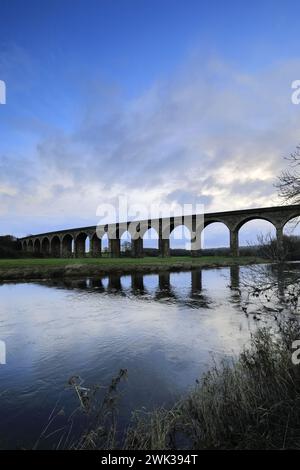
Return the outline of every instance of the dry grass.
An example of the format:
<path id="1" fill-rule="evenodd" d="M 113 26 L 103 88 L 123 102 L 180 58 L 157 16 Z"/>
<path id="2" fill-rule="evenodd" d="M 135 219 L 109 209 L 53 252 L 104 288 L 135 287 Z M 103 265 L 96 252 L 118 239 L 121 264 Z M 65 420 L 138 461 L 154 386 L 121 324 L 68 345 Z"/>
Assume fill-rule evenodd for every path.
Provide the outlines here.
<path id="1" fill-rule="evenodd" d="M 178 449 L 300 449 L 300 366 L 292 364 L 292 342 L 300 338 L 300 324 L 294 317 L 278 323 L 275 331 L 265 327 L 260 328 L 252 335 L 250 345 L 242 352 L 237 360 L 216 365 L 207 373 L 201 379 L 192 390 L 170 409 L 158 408 L 151 412 L 137 411 L 133 414 L 130 426 L 127 430 L 118 429 L 118 420 L 119 384 L 127 375 L 127 370 L 121 370 L 108 387 L 83 387 L 80 377 L 72 377 L 69 381 L 69 385 L 78 398 L 78 408 L 69 416 L 65 425 L 60 429 L 55 429 L 54 422 L 61 414 L 59 406 L 53 414 L 34 448 L 44 447 L 43 441 L 49 437 L 58 436 L 54 449 L 134 449 L 155 450 Z M 85 417 L 84 430 L 78 434 L 74 417 L 79 414 Z"/>
<path id="2" fill-rule="evenodd" d="M 176 449 L 180 448 L 197 449 L 271 449 L 300 448 L 300 366 L 293 365 L 291 361 L 292 352 L 292 340 L 300 338 L 300 330 L 298 322 L 286 321 L 281 324 L 276 340 L 272 331 L 262 328 L 252 336 L 250 347 L 241 354 L 237 362 L 230 364 L 224 362 L 221 366 L 215 367 L 203 377 L 200 384 L 170 410 L 160 409 L 148 414 L 137 413 L 125 439 L 125 448 L 138 449 Z"/>

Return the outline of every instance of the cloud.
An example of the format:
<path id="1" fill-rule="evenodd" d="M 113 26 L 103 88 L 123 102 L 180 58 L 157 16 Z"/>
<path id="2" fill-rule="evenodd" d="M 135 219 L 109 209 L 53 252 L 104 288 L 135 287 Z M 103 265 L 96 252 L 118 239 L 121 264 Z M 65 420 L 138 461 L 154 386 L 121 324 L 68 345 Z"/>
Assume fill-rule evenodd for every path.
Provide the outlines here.
<path id="1" fill-rule="evenodd" d="M 141 95 L 130 100 L 123 98 L 117 90 L 93 85 L 92 91 L 86 81 L 87 93 L 79 95 L 78 114 L 69 118 L 72 125 L 51 125 L 43 115 L 34 122 L 35 142 L 18 158 L 8 151 L 0 157 L 0 210 L 9 232 L 11 226 L 18 234 L 55 228 L 59 225 L 70 226 L 97 222 L 96 209 L 99 204 L 113 202 L 119 194 L 127 194 L 129 202 L 158 203 L 203 203 L 206 211 L 230 210 L 271 205 L 279 202 L 273 184 L 284 163 L 282 157 L 290 153 L 299 141 L 300 129 L 300 107 L 291 104 L 291 82 L 298 77 L 300 61 L 280 63 L 267 69 L 247 74 L 219 60 L 201 61 L 195 58 L 177 71 L 173 78 L 159 81 Z"/>

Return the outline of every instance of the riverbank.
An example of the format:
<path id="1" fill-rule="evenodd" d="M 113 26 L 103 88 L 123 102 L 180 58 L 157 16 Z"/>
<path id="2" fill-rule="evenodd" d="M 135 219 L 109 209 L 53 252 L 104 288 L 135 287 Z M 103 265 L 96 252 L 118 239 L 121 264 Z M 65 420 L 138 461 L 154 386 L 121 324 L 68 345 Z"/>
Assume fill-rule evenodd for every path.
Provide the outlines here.
<path id="1" fill-rule="evenodd" d="M 107 449 L 142 450 L 178 450 L 182 449 L 197 451 L 204 449 L 217 450 L 299 449 L 300 374 L 299 366 L 291 361 L 294 354 L 293 341 L 298 340 L 300 333 L 300 323 L 282 319 L 275 330 L 261 326 L 253 333 L 249 344 L 236 359 L 228 360 L 214 366 L 197 381 L 195 386 L 171 408 L 160 407 L 148 412 L 144 409 L 133 412 L 131 424 L 124 433 L 120 432 L 116 418 L 116 405 L 120 397 L 119 384 L 124 377 L 130 381 L 130 370 L 121 369 L 100 401 L 96 400 L 97 387 L 81 388 L 81 382 L 76 376 L 69 379 L 68 383 L 79 399 L 79 405 L 87 421 L 86 430 L 75 444 L 66 448 L 102 450 Z"/>
<path id="2" fill-rule="evenodd" d="M 104 276 L 110 273 L 114 273 L 123 274 L 135 272 L 146 273 L 158 273 L 164 271 L 174 272 L 175 271 L 189 271 L 196 268 L 219 267 L 264 263 L 267 261 L 260 258 L 254 257 L 244 257 L 204 256 L 200 257 L 168 257 L 164 258 L 156 257 L 134 258 L 83 258 L 79 259 L 45 258 L 0 259 L 0 282 L 11 281 L 62 278 L 73 278 L 87 276 Z"/>
<path id="3" fill-rule="evenodd" d="M 292 362 L 293 349 L 292 345 L 294 341 L 299 339 L 300 331 L 299 322 L 281 321 L 276 335 L 269 328 L 259 328 L 252 336 L 250 344 L 232 364 L 224 362 L 219 366 L 215 366 L 199 380 L 198 385 L 171 409 L 160 408 L 150 413 L 137 412 L 133 423 L 127 433 L 124 448 L 149 450 L 158 449 L 179 449 L 186 448 L 190 450 L 211 449 L 241 450 L 250 449 L 299 449 L 300 367 Z M 88 440 L 83 442 L 88 447 Z"/>

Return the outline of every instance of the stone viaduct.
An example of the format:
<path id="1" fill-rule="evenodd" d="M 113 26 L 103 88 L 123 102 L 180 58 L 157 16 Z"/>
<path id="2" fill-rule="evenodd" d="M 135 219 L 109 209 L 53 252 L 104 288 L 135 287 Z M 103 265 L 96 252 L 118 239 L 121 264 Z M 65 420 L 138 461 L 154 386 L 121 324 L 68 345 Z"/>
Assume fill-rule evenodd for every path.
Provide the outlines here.
<path id="1" fill-rule="evenodd" d="M 170 235 L 175 228 L 184 225 L 191 231 L 191 255 L 200 255 L 201 233 L 207 226 L 216 222 L 221 222 L 228 228 L 230 235 L 230 247 L 232 256 L 239 256 L 239 229 L 250 220 L 261 219 L 268 221 L 275 227 L 277 239 L 278 253 L 283 253 L 283 228 L 291 219 L 300 216 L 300 205 L 291 205 L 262 208 L 210 213 L 195 215 L 155 219 L 85 227 L 62 230 L 27 236 L 20 239 L 24 251 L 45 256 L 58 257 L 82 257 L 86 255 L 85 248 L 86 239 L 89 238 L 89 256 L 101 257 L 102 249 L 102 238 L 107 235 L 109 243 L 109 252 L 112 257 L 119 257 L 121 253 L 120 246 L 120 239 L 127 230 L 130 234 L 132 239 L 132 255 L 136 257 L 143 257 L 143 239 L 147 231 L 152 228 L 157 231 L 158 245 L 161 256 L 170 256 Z"/>

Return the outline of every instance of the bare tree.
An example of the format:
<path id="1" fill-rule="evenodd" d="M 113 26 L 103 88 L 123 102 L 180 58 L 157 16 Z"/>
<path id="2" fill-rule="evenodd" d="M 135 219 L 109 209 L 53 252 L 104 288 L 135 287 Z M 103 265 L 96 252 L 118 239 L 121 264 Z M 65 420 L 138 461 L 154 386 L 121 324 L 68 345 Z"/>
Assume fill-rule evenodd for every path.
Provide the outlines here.
<path id="1" fill-rule="evenodd" d="M 278 178 L 278 181 L 275 185 L 279 192 L 279 196 L 287 203 L 300 203 L 300 145 L 298 145 L 295 152 L 285 159 L 289 162 L 289 168 L 283 171 Z"/>
<path id="2" fill-rule="evenodd" d="M 276 320 L 278 315 L 284 311 L 289 313 L 300 314 L 300 275 L 299 268 L 295 265 L 288 263 L 289 256 L 294 253 L 298 242 L 297 236 L 290 237 L 291 235 L 284 237 L 284 254 L 282 259 L 278 260 L 277 243 L 270 233 L 265 236 L 261 235 L 258 236 L 258 248 L 260 256 L 270 262 L 265 264 L 249 266 L 245 272 L 241 277 L 240 285 L 244 288 L 243 292 L 246 293 L 243 311 L 249 315 L 249 307 L 255 298 L 255 304 L 260 305 L 260 310 L 253 312 L 257 319 L 261 319 L 261 313 L 273 313 Z M 295 152 L 285 159 L 289 162 L 288 168 L 281 173 L 275 186 L 278 189 L 279 195 L 285 203 L 294 204 L 300 203 L 300 145 L 297 145 Z M 294 228 L 291 227 L 291 234 L 300 221 L 298 217 L 293 222 Z"/>

